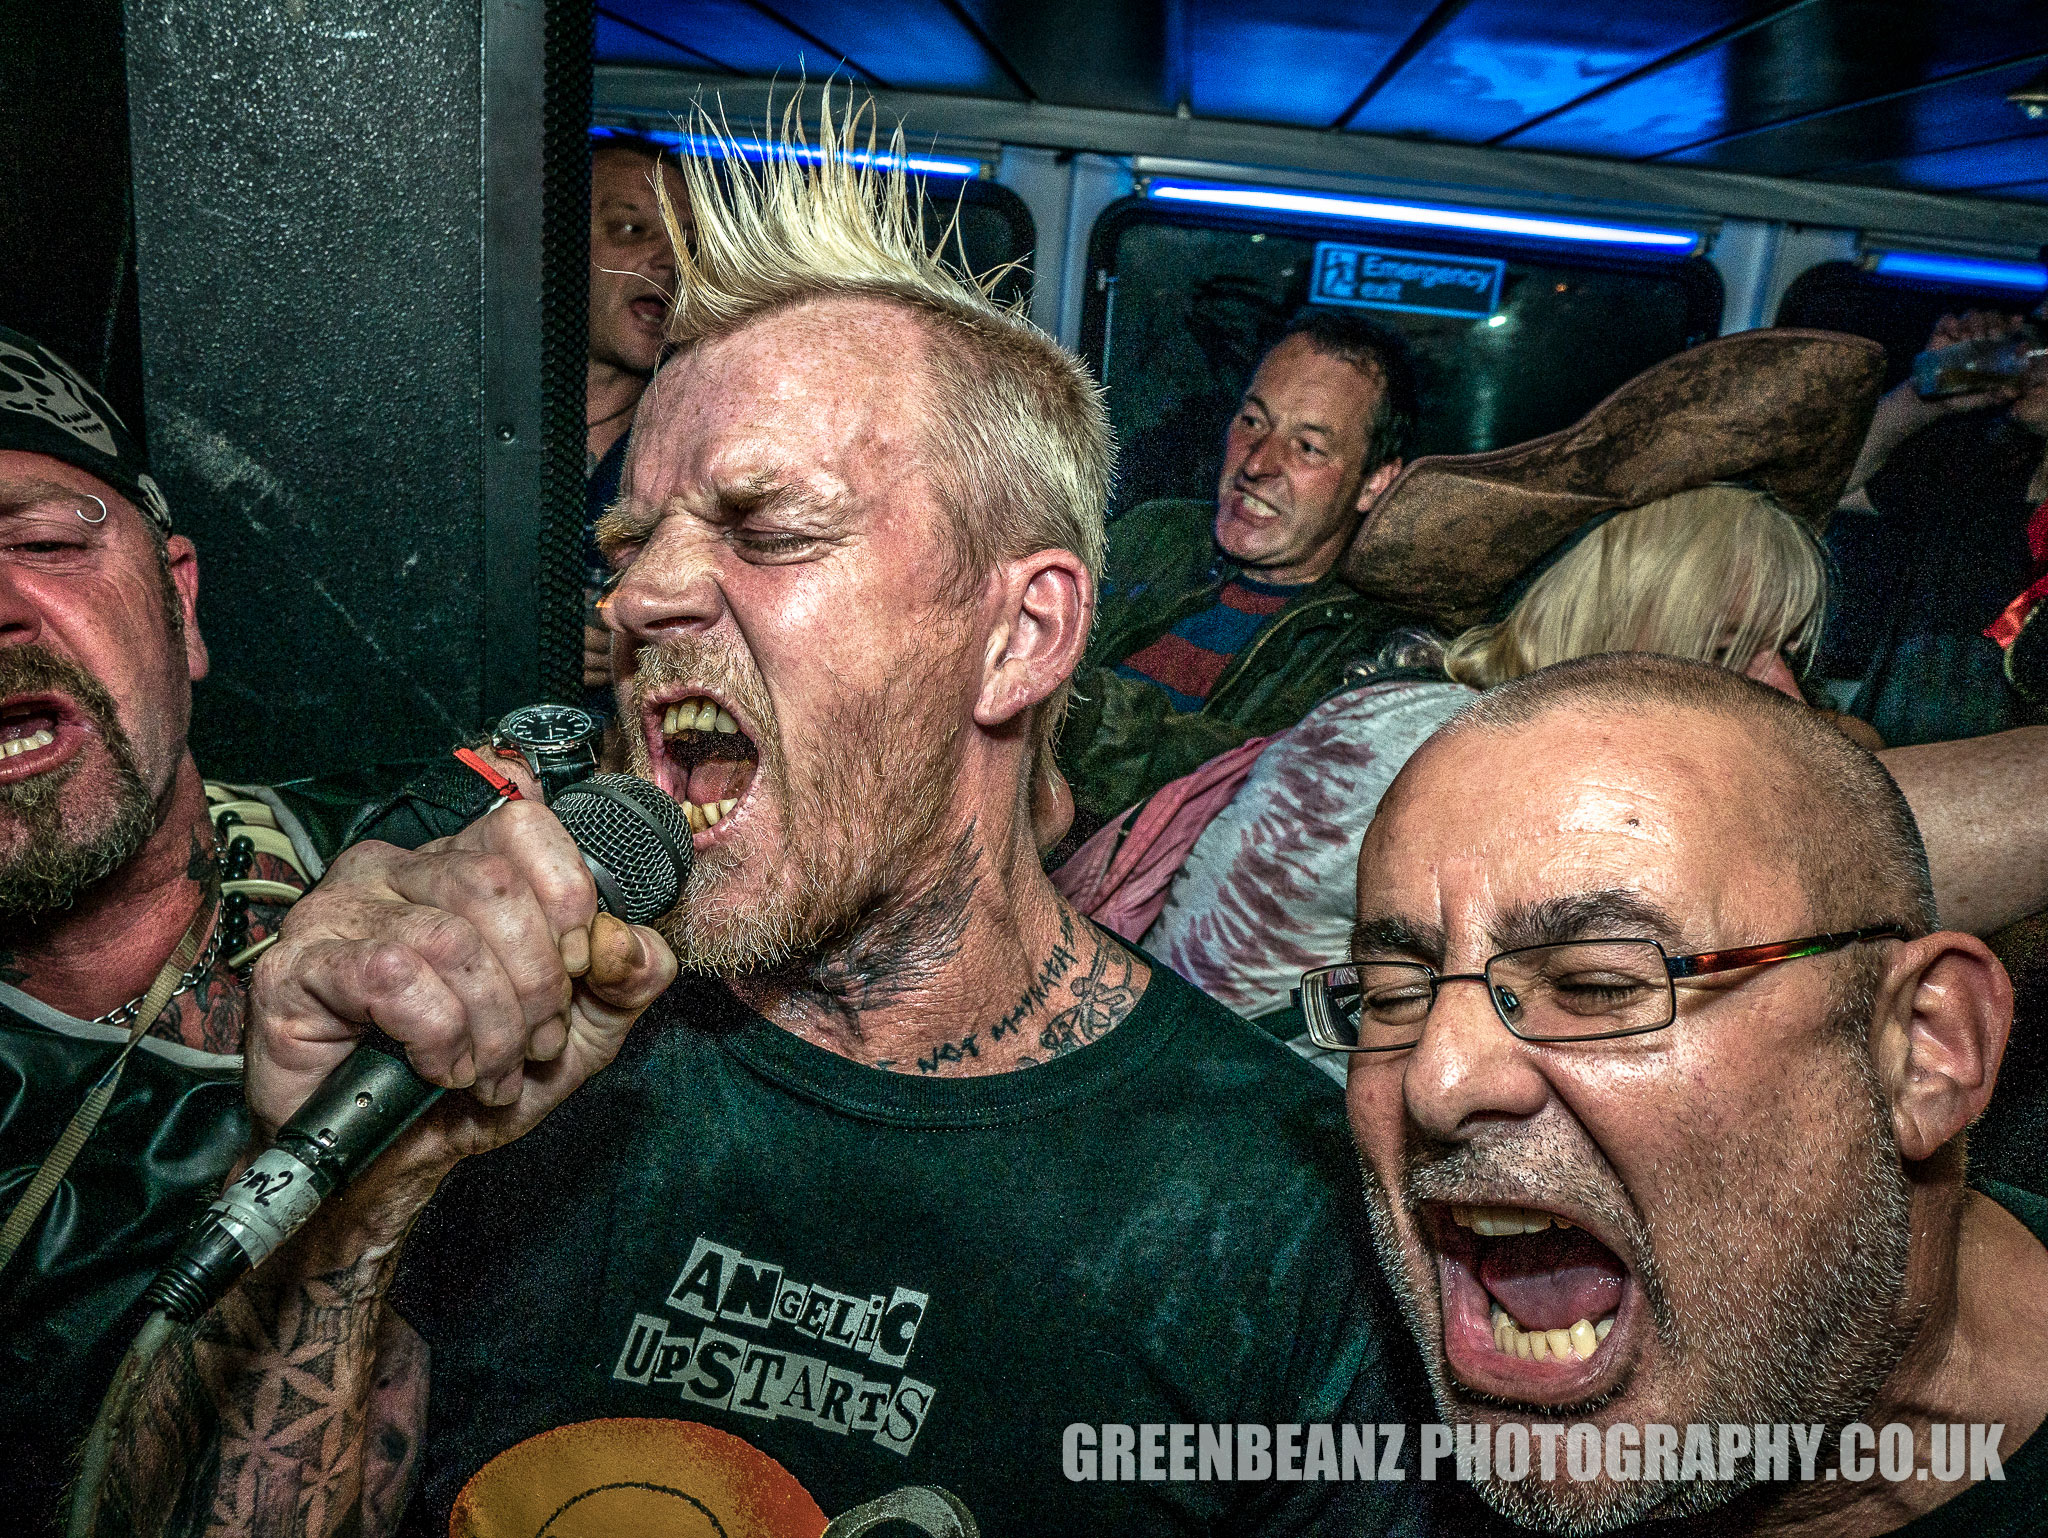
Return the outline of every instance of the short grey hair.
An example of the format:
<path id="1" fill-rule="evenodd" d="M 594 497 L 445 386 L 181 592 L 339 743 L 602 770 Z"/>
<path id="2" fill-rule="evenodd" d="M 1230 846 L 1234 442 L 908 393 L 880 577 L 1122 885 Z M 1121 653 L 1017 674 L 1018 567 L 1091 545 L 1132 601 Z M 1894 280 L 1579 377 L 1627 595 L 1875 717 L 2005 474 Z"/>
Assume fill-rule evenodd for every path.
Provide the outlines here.
<path id="1" fill-rule="evenodd" d="M 1550 666 L 1493 688 L 1450 719 L 1440 736 L 1479 730 L 1510 731 L 1558 710 L 1578 709 L 1623 715 L 1645 715 L 1662 710 L 1696 711 L 1738 724 L 1757 748 L 1780 759 L 1796 809 L 1791 825 L 1782 830 L 1816 923 L 1828 931 L 1888 923 L 1920 936 L 1939 927 L 1927 853 L 1909 804 L 1882 763 L 1810 708 L 1776 690 L 1719 666 L 1648 653 L 1609 653 Z"/>

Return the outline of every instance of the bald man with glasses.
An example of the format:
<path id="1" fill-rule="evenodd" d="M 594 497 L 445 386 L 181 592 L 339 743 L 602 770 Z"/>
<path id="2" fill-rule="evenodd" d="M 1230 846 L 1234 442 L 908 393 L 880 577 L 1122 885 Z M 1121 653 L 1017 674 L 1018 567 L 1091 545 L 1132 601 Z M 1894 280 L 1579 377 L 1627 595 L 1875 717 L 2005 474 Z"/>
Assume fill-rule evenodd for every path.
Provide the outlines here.
<path id="1" fill-rule="evenodd" d="M 1990 1098 L 2011 1022 L 2011 985 L 1980 941 L 1938 929 L 1924 851 L 1904 799 L 1877 761 L 1791 701 L 1724 670 L 1662 658 L 1607 656 L 1549 669 L 1492 691 L 1411 758 L 1383 802 L 1360 855 L 1358 923 L 1350 962 L 1306 974 L 1301 999 L 1317 1043 L 1351 1053 L 1347 1111 L 1365 1166 L 1374 1242 L 1420 1347 L 1441 1417 L 1501 1449 L 1589 1425 L 1585 1446 L 1606 1454 L 1590 1478 L 1482 1473 L 1473 1488 L 1496 1511 L 1537 1530 L 1591 1532 L 1712 1511 L 1713 1532 L 1987 1534 L 2036 1532 L 2048 1485 L 2048 1200 L 1965 1175 L 1965 1130 Z M 1757 1479 L 1757 1461 L 1719 1451 L 1726 1426 L 1759 1443 L 1786 1424 L 1818 1433 L 1811 1478 Z M 1705 1426 L 1730 1477 L 1700 1478 L 1660 1454 L 1657 1428 Z"/>

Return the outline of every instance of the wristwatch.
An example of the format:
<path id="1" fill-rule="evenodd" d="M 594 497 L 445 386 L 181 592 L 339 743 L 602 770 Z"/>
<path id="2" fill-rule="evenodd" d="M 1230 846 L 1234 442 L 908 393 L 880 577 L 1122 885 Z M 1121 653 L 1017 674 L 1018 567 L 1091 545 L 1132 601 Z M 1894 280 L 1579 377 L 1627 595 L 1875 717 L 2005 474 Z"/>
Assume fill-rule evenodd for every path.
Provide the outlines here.
<path id="1" fill-rule="evenodd" d="M 558 704 L 540 704 L 517 708 L 500 718 L 490 737 L 494 747 L 503 752 L 517 752 L 540 783 L 542 804 L 549 804 L 562 789 L 593 774 L 596 769 L 596 744 L 602 730 L 592 716 L 579 708 Z"/>

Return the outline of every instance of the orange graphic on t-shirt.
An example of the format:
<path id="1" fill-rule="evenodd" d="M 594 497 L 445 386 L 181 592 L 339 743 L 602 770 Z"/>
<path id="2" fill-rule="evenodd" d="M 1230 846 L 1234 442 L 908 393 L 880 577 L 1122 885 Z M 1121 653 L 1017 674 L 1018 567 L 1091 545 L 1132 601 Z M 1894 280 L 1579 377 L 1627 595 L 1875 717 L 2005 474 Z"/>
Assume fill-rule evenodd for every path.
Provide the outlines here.
<path id="1" fill-rule="evenodd" d="M 778 1462 L 735 1436 L 702 1424 L 654 1418 L 610 1418 L 560 1427 L 524 1441 L 496 1456 L 468 1481 L 450 1512 L 450 1538 L 821 1538 L 827 1517 L 797 1479 Z"/>

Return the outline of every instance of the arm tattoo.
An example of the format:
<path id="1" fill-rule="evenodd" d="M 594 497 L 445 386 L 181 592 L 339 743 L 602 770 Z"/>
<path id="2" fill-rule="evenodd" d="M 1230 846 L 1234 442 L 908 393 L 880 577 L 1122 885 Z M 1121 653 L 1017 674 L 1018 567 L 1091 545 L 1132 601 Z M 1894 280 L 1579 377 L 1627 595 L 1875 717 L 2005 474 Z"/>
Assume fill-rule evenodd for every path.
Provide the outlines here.
<path id="1" fill-rule="evenodd" d="M 425 1340 L 388 1308 L 383 1313 L 375 1345 L 375 1372 L 365 1436 L 362 1508 L 364 1538 L 384 1538 L 395 1532 L 418 1469 L 418 1455 L 426 1418 L 429 1354 Z"/>
<path id="2" fill-rule="evenodd" d="M 248 1278 L 196 1326 L 180 1333 L 161 1349 L 138 1403 L 119 1429 L 94 1532 L 167 1538 L 326 1538 L 388 1532 L 400 1508 L 413 1466 L 420 1418 L 407 1409 L 424 1405 L 425 1351 L 409 1352 L 379 1300 L 394 1257 L 390 1254 L 323 1275 L 264 1284 Z M 374 1399 L 393 1425 L 399 1457 L 366 1452 Z M 399 1348 L 386 1376 L 376 1350 L 386 1341 Z"/>

